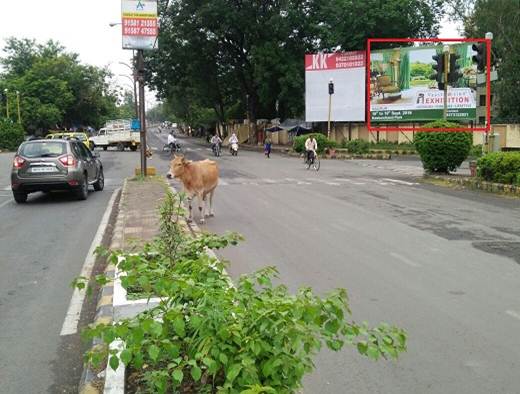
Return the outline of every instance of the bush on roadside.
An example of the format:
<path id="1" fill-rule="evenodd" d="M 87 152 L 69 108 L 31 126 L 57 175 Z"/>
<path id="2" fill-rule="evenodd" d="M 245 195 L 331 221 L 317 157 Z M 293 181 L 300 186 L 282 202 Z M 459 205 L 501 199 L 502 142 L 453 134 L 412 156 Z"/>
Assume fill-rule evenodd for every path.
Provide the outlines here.
<path id="1" fill-rule="evenodd" d="M 330 148 L 337 148 L 337 142 L 328 139 L 324 134 L 318 133 L 312 133 L 310 134 L 302 135 L 295 138 L 293 142 L 293 150 L 299 153 L 305 152 L 305 143 L 306 139 L 310 136 L 314 136 L 318 145 L 318 153 L 322 154 L 324 150 Z"/>
<path id="2" fill-rule="evenodd" d="M 468 157 L 472 144 L 472 134 L 467 132 L 460 132 L 441 131 L 437 132 L 419 132 L 415 134 L 414 141 L 415 147 L 421 158 L 424 168 L 428 171 L 432 172 L 447 173 L 456 169 Z M 457 127 L 459 124 L 443 121 L 437 121 L 422 125 L 422 127 L 443 129 Z"/>
<path id="3" fill-rule="evenodd" d="M 24 140 L 25 133 L 21 125 L 3 117 L 0 121 L 0 149 L 4 150 L 15 151 L 18 147 Z"/>
<path id="4" fill-rule="evenodd" d="M 343 140 L 342 144 L 342 148 L 343 148 L 347 149 L 349 153 L 358 154 L 364 154 L 369 153 L 370 149 L 370 143 L 366 141 L 358 139 L 356 140 L 350 140 L 352 141 Z"/>
<path id="5" fill-rule="evenodd" d="M 162 297 L 157 307 L 111 325 L 101 324 L 86 330 L 84 336 L 88 339 L 101 338 L 107 346 L 116 340 L 124 342 L 122 351 L 94 348 L 85 358 L 95 366 L 99 366 L 107 357 L 109 367 L 116 369 L 121 362 L 127 366 L 130 383 L 137 392 L 228 393 L 292 393 L 301 387 L 304 375 L 314 370 L 313 358 L 323 344 L 332 350 L 338 351 L 346 344 L 354 346 L 359 353 L 373 359 L 383 358 L 397 358 L 399 353 L 406 350 L 406 333 L 401 329 L 384 324 L 372 329 L 366 323 L 358 324 L 351 319 L 346 290 L 338 289 L 322 297 L 315 295 L 310 288 L 302 288 L 295 294 L 290 294 L 286 286 L 271 284 L 277 273 L 275 267 L 268 267 L 252 274 L 242 276 L 235 287 L 224 270 L 226 265 L 208 256 L 205 248 L 220 248 L 239 241 L 236 235 L 220 236 L 205 234 L 190 239 L 179 237 L 179 228 L 163 222 L 159 239 L 146 246 L 142 251 L 130 253 L 119 251 L 111 251 L 109 259 L 127 274 L 121 277 L 123 288 L 139 287 L 144 294 Z M 178 203 L 170 192 L 164 204 L 174 206 L 161 208 L 162 221 L 178 218 Z M 85 288 L 85 281 L 76 280 L 75 287 Z M 98 283 L 106 283 L 107 277 L 97 276 Z M 169 231 L 178 241 L 167 241 Z"/>
<path id="6" fill-rule="evenodd" d="M 520 152 L 495 152 L 484 155 L 477 162 L 477 175 L 482 178 L 488 181 L 506 184 L 520 185 Z"/>
<path id="7" fill-rule="evenodd" d="M 481 145 L 473 145 L 468 156 L 468 157 L 476 159 L 482 157 L 483 153 L 483 146 Z"/>

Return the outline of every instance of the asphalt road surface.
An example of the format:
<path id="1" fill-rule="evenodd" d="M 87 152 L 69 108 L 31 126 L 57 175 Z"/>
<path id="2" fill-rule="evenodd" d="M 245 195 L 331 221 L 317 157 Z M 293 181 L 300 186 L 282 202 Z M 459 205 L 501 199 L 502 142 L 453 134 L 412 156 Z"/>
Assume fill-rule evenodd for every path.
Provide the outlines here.
<path id="1" fill-rule="evenodd" d="M 113 191 L 122 185 L 123 178 L 132 174 L 134 166 L 139 165 L 139 152 L 101 152 L 101 159 L 104 165 L 105 189 L 101 192 L 94 192 L 91 187 L 87 201 L 77 201 L 72 195 L 54 193 L 47 195 L 40 193 L 30 194 L 27 204 L 18 205 L 14 202 L 10 189 L 10 173 L 13 153 L 0 153 L 0 394 L 62 393 L 76 393 L 82 370 L 82 355 L 79 335 L 59 336 L 73 291 L 69 285 L 74 277 L 78 276 Z"/>
<path id="2" fill-rule="evenodd" d="M 520 200 L 496 196 L 488 193 L 445 188 L 420 183 L 422 170 L 416 161 L 322 161 L 320 172 L 306 171 L 301 160 L 274 154 L 268 160 L 260 153 L 241 150 L 234 158 L 224 148 L 222 157 L 216 159 L 220 165 L 221 181 L 215 195 L 215 217 L 208 220 L 205 229 L 219 233 L 231 230 L 244 234 L 246 241 L 239 246 L 222 251 L 221 257 L 231 260 L 229 271 L 234 277 L 270 265 L 277 265 L 281 281 L 293 289 L 307 284 L 322 294 L 333 288 L 342 287 L 348 289 L 354 320 L 366 320 L 373 324 L 383 321 L 405 328 L 409 335 L 408 351 L 397 361 L 371 361 L 360 356 L 351 347 L 336 353 L 323 350 L 316 359 L 316 371 L 305 379 L 303 392 L 327 394 L 348 393 L 519 393 L 520 387 Z M 193 160 L 211 156 L 207 145 L 184 140 L 186 155 Z M 152 136 L 151 143 L 159 147 L 167 137 Z M 158 152 L 156 163 L 166 162 L 165 157 Z M 166 170 L 166 164 L 158 164 L 159 168 Z"/>

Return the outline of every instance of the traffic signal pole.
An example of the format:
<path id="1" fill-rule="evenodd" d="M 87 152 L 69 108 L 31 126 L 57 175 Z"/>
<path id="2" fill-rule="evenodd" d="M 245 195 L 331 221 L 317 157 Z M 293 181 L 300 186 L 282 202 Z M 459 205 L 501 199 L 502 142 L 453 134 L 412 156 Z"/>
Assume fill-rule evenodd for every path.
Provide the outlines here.
<path id="1" fill-rule="evenodd" d="M 443 77 L 444 87 L 443 114 L 443 118 L 446 122 L 447 118 L 447 110 L 448 104 L 447 106 L 448 96 L 448 79 L 450 64 L 449 57 L 450 55 L 449 50 L 449 46 L 445 46 L 443 51 L 444 63 Z"/>

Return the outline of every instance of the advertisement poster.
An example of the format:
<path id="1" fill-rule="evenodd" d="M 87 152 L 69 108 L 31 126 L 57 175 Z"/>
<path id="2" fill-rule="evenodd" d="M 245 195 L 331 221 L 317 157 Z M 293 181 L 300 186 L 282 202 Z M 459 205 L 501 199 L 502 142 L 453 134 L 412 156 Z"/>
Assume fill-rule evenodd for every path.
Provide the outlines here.
<path id="1" fill-rule="evenodd" d="M 157 8 L 157 0 L 122 0 L 122 35 L 123 49 L 137 49 L 148 50 L 157 48 L 158 25 Z"/>
<path id="2" fill-rule="evenodd" d="M 355 52 L 305 54 L 305 118 L 307 122 L 327 122 L 329 113 L 329 97 L 328 86 L 331 78 L 334 85 L 334 93 L 331 97 L 331 121 L 365 121 L 365 95 L 366 55 L 364 51 L 353 51 Z"/>
<path id="3" fill-rule="evenodd" d="M 438 85 L 435 79 L 433 66 L 435 62 L 432 56 L 442 53 L 442 45 L 403 47 L 391 49 L 371 51 L 370 60 L 370 109 L 371 121 L 376 123 L 416 121 L 429 121 L 442 119 L 444 106 L 444 91 L 438 89 Z M 476 119 L 476 66 L 472 61 L 473 51 L 470 43 L 450 44 L 450 52 L 459 56 L 456 62 L 462 75 L 453 86 L 448 86 L 447 111 L 447 120 L 468 121 Z"/>

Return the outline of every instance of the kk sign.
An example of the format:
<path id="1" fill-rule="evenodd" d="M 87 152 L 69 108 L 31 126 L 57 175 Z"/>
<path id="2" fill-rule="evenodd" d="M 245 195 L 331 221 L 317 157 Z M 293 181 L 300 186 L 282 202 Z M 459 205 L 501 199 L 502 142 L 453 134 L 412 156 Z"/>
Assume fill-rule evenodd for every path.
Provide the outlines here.
<path id="1" fill-rule="evenodd" d="M 157 49 L 158 24 L 157 11 L 157 0 L 122 0 L 122 35 L 123 49 Z"/>

